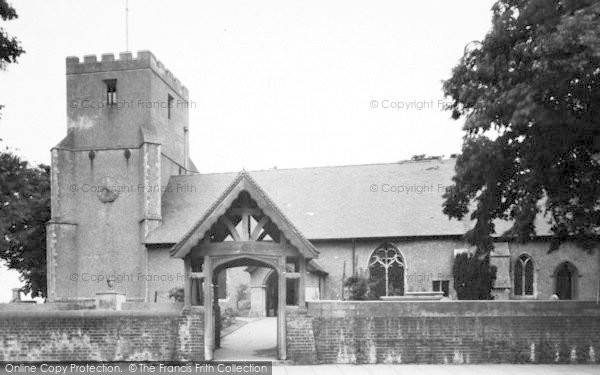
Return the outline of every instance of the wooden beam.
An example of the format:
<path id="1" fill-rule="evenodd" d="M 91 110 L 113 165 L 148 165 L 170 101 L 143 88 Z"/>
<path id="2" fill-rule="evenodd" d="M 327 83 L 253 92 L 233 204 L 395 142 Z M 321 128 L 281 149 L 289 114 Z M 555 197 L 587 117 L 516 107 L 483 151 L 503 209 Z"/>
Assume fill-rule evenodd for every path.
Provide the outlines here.
<path id="1" fill-rule="evenodd" d="M 264 216 L 257 224 L 257 225 L 254 229 L 251 235 L 251 240 L 257 241 L 260 234 L 264 227 L 270 219 L 268 216 Z M 267 234 L 265 230 L 265 235 Z"/>
<path id="2" fill-rule="evenodd" d="M 301 307 L 305 307 L 305 289 L 307 273 L 306 270 L 306 264 L 307 262 L 305 258 L 302 257 L 298 258 L 300 278 L 298 284 L 298 305 Z"/>
<path id="3" fill-rule="evenodd" d="M 198 250 L 194 255 L 199 257 L 204 256 L 234 255 L 239 254 L 260 255 L 293 256 L 299 256 L 298 250 L 294 247 L 290 245 L 282 245 L 274 242 L 254 241 L 228 241 L 205 244 L 203 243 L 198 245 Z"/>
<path id="4" fill-rule="evenodd" d="M 248 241 L 250 238 L 250 216 L 248 215 L 244 215 L 242 216 L 241 225 L 242 230 L 241 228 L 240 240 L 243 241 Z"/>
<path id="5" fill-rule="evenodd" d="M 269 233 L 265 230 L 258 236 L 257 241 L 263 241 L 264 239 L 268 234 Z"/>
<path id="6" fill-rule="evenodd" d="M 278 232 L 279 236 L 278 241 L 280 244 L 286 244 L 290 242 L 285 238 L 284 234 L 280 229 Z"/>
<path id="7" fill-rule="evenodd" d="M 236 241 L 240 241 L 240 236 L 237 230 L 233 224 L 227 217 L 223 216 L 222 215 L 221 220 L 227 227 L 235 242 Z"/>
<path id="8" fill-rule="evenodd" d="M 205 351 L 204 360 L 209 361 L 213 359 L 214 339 L 215 332 L 213 308 L 213 295 L 212 274 L 213 272 L 212 257 L 205 257 L 204 267 L 206 278 L 204 283 L 204 321 L 205 325 L 204 334 L 204 349 Z"/>
<path id="9" fill-rule="evenodd" d="M 285 257 L 281 257 L 279 260 L 279 267 L 278 280 L 279 284 L 278 289 L 278 314 L 277 323 L 278 327 L 277 331 L 278 337 L 279 360 L 287 360 L 286 325 L 287 327 L 286 316 L 286 279 L 284 275 L 285 269 Z"/>
<path id="10" fill-rule="evenodd" d="M 246 215 L 251 216 L 257 216 L 261 215 L 261 211 L 260 209 L 248 208 L 233 208 L 229 209 L 230 214 L 236 216 L 242 216 Z"/>
<path id="11" fill-rule="evenodd" d="M 184 258 L 184 273 L 185 277 L 184 284 L 184 305 L 187 307 L 191 306 L 192 294 L 192 281 L 190 276 L 191 272 L 191 256 L 189 255 Z"/>

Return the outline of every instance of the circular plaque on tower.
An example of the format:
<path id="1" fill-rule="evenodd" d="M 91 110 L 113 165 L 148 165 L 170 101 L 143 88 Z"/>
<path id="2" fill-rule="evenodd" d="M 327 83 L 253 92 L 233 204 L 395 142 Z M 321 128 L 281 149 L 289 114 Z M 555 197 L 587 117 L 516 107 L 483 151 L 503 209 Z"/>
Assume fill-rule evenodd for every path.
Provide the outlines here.
<path id="1" fill-rule="evenodd" d="M 98 181 L 97 187 L 97 191 L 96 193 L 99 200 L 103 203 L 109 203 L 113 202 L 118 198 L 119 194 L 118 186 L 116 181 L 112 177 L 105 176 Z"/>

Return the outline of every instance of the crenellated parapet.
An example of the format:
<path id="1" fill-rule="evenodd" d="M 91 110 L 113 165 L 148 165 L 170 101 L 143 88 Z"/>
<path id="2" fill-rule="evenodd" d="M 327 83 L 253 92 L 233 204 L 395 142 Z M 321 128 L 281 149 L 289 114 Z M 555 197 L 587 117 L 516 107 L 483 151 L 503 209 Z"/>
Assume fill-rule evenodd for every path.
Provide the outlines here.
<path id="1" fill-rule="evenodd" d="M 188 91 L 186 87 L 152 54 L 152 52 L 143 50 L 137 52 L 136 59 L 131 52 L 121 52 L 118 59 L 111 53 L 102 54 L 99 60 L 96 55 L 85 55 L 82 62 L 79 57 L 71 56 L 66 58 L 66 67 L 67 75 L 89 73 L 130 70 L 143 69 L 151 69 L 158 75 L 176 92 L 184 99 L 188 100 Z"/>

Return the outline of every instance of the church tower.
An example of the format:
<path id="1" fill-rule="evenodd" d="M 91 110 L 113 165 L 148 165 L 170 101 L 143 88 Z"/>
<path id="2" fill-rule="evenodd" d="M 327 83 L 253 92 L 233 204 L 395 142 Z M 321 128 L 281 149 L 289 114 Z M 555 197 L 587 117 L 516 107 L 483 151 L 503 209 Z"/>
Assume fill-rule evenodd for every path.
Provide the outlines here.
<path id="1" fill-rule="evenodd" d="M 70 301 L 94 298 L 96 293 L 108 290 L 107 279 L 114 279 L 114 290 L 125 293 L 128 300 L 141 301 L 146 299 L 148 277 L 146 251 L 143 241 L 146 235 L 161 223 L 161 196 L 170 176 L 195 172 L 195 168 L 189 160 L 188 122 L 189 106 L 187 89 L 149 51 L 139 51 L 135 59 L 130 52 L 120 53 L 118 60 L 111 54 L 103 54 L 99 61 L 96 56 L 85 56 L 82 63 L 76 56 L 66 58 L 67 84 L 67 136 L 52 150 L 51 201 L 52 218 L 47 227 L 47 243 L 48 297 L 50 301 Z"/>

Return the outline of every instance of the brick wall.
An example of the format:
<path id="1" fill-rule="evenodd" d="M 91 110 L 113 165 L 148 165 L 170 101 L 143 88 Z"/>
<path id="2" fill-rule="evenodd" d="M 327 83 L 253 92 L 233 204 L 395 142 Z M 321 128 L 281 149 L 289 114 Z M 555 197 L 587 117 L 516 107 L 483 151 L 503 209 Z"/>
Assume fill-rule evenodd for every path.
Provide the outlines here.
<path id="1" fill-rule="evenodd" d="M 304 363 L 313 364 L 317 362 L 315 339 L 312 317 L 308 316 L 306 308 L 287 307 L 286 312 L 286 330 L 287 354 L 289 358 L 298 363 Z"/>
<path id="2" fill-rule="evenodd" d="M 20 311 L 16 310 L 0 311 L 0 361 L 133 361 L 156 360 L 203 360 L 203 315 L 201 310 L 167 311 L 128 311 L 62 310 L 50 311 L 46 308 L 37 312 L 34 306 L 26 306 Z"/>
<path id="3" fill-rule="evenodd" d="M 318 301 L 309 302 L 307 315 L 298 324 L 309 326 L 306 321 L 311 319 L 317 359 L 321 363 L 559 363 L 597 363 L 597 353 L 600 348 L 600 305 L 590 302 L 552 301 L 507 301 L 407 302 L 386 302 L 372 301 L 362 302 Z M 297 347 L 293 351 L 288 347 L 288 359 L 299 363 L 306 362 L 303 356 L 308 354 Z"/>
<path id="4" fill-rule="evenodd" d="M 308 308 L 287 308 L 287 358 L 296 363 L 597 363 L 600 347 L 600 305 L 593 302 L 573 301 L 460 301 L 446 302 L 314 301 L 308 303 Z M 189 307 L 182 310 L 133 310 L 111 311 L 85 310 L 50 310 L 48 304 L 39 309 L 30 305 L 19 309 L 11 305 L 6 309 L 0 309 L 0 361 L 132 361 L 149 360 L 178 361 L 203 361 L 204 316 L 202 307 Z"/>
<path id="5" fill-rule="evenodd" d="M 193 306 L 184 308 L 179 319 L 177 339 L 178 337 L 178 347 L 176 353 L 176 359 L 182 361 L 200 361 L 204 359 L 204 311 L 203 307 L 197 306 Z"/>

